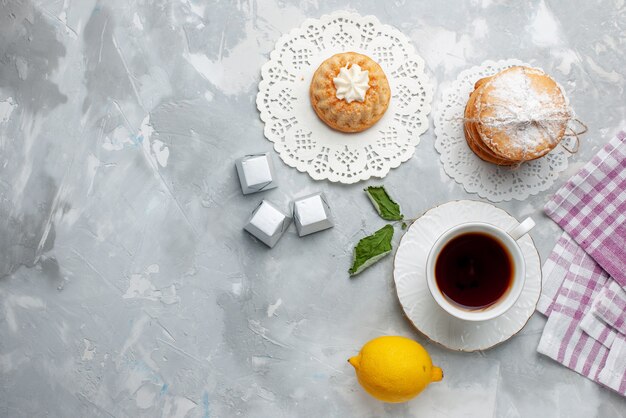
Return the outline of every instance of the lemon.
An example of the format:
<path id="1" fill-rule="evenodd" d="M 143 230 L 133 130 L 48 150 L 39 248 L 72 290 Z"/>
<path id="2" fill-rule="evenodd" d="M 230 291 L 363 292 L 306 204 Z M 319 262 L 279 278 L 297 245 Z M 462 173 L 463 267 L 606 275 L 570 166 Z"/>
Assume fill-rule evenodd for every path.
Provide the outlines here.
<path id="1" fill-rule="evenodd" d="M 408 401 L 420 393 L 429 383 L 442 380 L 443 376 L 442 369 L 433 365 L 428 352 L 418 343 L 408 338 L 397 336 L 383 336 L 372 340 L 365 344 L 358 355 L 351 357 L 348 361 L 355 369 L 359 383 L 372 396 L 382 401 L 396 403 Z"/>

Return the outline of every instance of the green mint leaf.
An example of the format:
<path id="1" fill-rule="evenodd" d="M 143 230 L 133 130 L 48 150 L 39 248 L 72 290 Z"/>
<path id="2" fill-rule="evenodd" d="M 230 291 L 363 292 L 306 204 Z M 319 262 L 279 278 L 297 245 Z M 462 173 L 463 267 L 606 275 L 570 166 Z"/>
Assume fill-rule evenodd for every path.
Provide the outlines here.
<path id="1" fill-rule="evenodd" d="M 392 225 L 387 225 L 382 228 L 371 235 L 365 237 L 360 240 L 354 249 L 353 263 L 349 271 L 350 275 L 353 276 L 358 274 L 390 253 L 392 249 L 391 241 L 394 233 L 394 229 Z"/>
<path id="2" fill-rule="evenodd" d="M 399 221 L 403 219 L 400 207 L 389 195 L 383 186 L 369 186 L 364 190 L 378 213 L 383 219 L 391 221 Z"/>

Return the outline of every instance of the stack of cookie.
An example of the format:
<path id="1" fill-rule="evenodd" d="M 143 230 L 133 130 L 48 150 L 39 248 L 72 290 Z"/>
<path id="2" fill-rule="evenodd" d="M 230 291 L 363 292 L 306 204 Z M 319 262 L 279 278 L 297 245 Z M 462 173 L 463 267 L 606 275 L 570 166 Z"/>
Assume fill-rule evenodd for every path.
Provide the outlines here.
<path id="1" fill-rule="evenodd" d="M 465 109 L 464 131 L 467 142 L 472 151 L 483 160 L 499 165 L 517 165 L 543 156 L 556 147 L 565 135 L 568 123 L 572 116 L 566 100 L 558 84 L 541 70 L 522 66 L 514 66 L 489 77 L 481 79 L 476 83 Z"/>

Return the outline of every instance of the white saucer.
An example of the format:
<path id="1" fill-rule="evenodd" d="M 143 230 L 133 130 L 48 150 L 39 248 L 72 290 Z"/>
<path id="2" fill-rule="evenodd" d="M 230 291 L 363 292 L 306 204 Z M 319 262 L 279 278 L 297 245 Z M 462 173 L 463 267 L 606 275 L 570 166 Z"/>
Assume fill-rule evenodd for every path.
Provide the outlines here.
<path id="1" fill-rule="evenodd" d="M 526 262 L 526 281 L 520 297 L 513 307 L 501 316 L 491 320 L 480 322 L 464 321 L 451 316 L 436 303 L 429 291 L 426 279 L 426 263 L 429 252 L 438 237 L 444 232 L 461 223 L 472 221 L 486 222 L 508 230 L 519 222 L 506 212 L 490 204 L 476 201 L 462 200 L 447 203 L 431 209 L 413 223 L 403 237 L 396 253 L 394 265 L 394 278 L 399 299 L 406 315 L 416 328 L 430 339 L 452 350 L 467 351 L 485 350 L 507 340 L 521 330 L 534 312 L 541 290 L 541 266 L 540 259 L 531 237 L 527 234 L 518 241 Z"/>

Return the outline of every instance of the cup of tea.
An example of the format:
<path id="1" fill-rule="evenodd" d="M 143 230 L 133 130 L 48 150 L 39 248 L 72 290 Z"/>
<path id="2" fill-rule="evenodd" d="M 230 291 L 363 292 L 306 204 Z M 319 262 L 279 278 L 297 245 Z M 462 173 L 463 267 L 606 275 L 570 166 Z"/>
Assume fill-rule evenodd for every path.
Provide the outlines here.
<path id="1" fill-rule="evenodd" d="M 436 241 L 429 254 L 426 266 L 426 272 L 428 287 L 437 304 L 453 316 L 468 321 L 483 321 L 495 318 L 504 313 L 513 306 L 521 294 L 525 280 L 525 263 L 522 251 L 517 242 L 536 225 L 532 218 L 528 218 L 508 231 L 488 223 L 474 222 L 460 224 L 443 233 Z"/>

